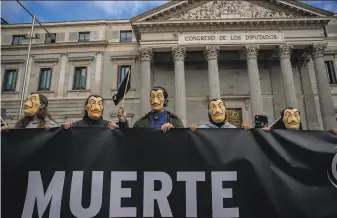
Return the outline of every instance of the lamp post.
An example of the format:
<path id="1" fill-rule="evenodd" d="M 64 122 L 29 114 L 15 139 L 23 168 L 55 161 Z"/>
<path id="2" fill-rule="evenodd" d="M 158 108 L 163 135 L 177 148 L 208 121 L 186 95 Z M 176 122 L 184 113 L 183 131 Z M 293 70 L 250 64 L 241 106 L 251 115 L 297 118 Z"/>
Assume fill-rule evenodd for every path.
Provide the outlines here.
<path id="1" fill-rule="evenodd" d="M 32 40 L 33 38 L 34 29 L 35 19 L 35 15 L 33 15 L 32 22 L 31 31 L 29 39 L 28 53 L 27 54 L 26 63 L 25 67 L 24 78 L 23 85 L 21 93 L 20 106 L 19 112 L 17 117 L 17 121 L 19 121 L 22 111 L 23 106 L 23 102 L 26 86 L 27 72 L 28 72 L 30 56 Z"/>
<path id="2" fill-rule="evenodd" d="M 21 91 L 20 106 L 19 112 L 17 117 L 17 121 L 19 121 L 22 111 L 23 106 L 23 102 L 25 93 L 27 80 L 27 76 L 29 65 L 30 56 L 32 41 L 34 39 L 39 38 L 39 34 L 35 34 L 35 37 L 34 34 L 34 29 L 35 21 L 45 30 L 48 36 L 54 39 L 56 39 L 55 38 L 54 34 L 50 34 L 44 26 L 37 20 L 35 15 L 30 12 L 26 7 L 19 2 L 19 0 L 16 0 L 20 5 L 32 18 L 32 23 L 31 30 L 29 38 L 29 43 L 26 61 L 24 76 L 23 86 Z M 25 35 L 24 34 L 24 38 L 26 39 L 29 37 Z"/>

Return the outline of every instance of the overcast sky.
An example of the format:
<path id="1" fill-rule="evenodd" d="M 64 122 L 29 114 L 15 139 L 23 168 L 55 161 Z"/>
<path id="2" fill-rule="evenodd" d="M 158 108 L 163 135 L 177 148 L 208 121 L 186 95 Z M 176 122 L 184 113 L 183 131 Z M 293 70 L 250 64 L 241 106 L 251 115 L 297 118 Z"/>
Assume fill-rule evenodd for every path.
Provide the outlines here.
<path id="1" fill-rule="evenodd" d="M 25 5 L 32 13 L 36 15 L 38 20 L 42 22 L 70 21 L 77 20 L 86 20 L 109 19 L 129 19 L 135 16 L 152 9 L 167 2 L 168 1 L 158 1 L 152 0 L 154 1 L 22 1 L 21 3 Z M 6 0 L 1 2 L 1 17 L 10 23 L 27 23 L 31 22 L 31 18 L 20 6 L 16 1 L 10 1 Z M 337 0 L 332 1 L 302 1 L 308 4 L 337 13 Z"/>

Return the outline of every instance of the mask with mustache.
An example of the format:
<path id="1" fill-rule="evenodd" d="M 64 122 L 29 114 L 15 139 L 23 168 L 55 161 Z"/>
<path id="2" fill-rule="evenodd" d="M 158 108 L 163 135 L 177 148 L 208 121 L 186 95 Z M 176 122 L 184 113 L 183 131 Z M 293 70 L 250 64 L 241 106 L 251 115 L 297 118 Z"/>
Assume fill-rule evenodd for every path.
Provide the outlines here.
<path id="1" fill-rule="evenodd" d="M 86 105 L 86 109 L 89 117 L 93 120 L 97 120 L 102 116 L 103 106 L 103 101 L 101 97 L 97 97 L 91 96 L 88 101 L 88 104 Z"/>
<path id="2" fill-rule="evenodd" d="M 150 96 L 150 100 L 152 111 L 159 112 L 163 111 L 164 109 L 165 98 L 162 90 L 160 89 L 156 90 L 152 90 Z"/>
<path id="3" fill-rule="evenodd" d="M 290 130 L 299 130 L 300 128 L 300 121 L 301 123 L 300 115 L 298 109 L 294 108 L 292 109 L 285 109 L 283 113 L 283 122 L 286 128 Z"/>
<path id="4" fill-rule="evenodd" d="M 41 106 L 39 94 L 32 94 L 25 100 L 24 105 L 24 112 L 25 116 L 32 116 L 38 111 Z"/>
<path id="5" fill-rule="evenodd" d="M 209 103 L 209 115 L 214 123 L 224 123 L 226 118 L 226 109 L 224 104 L 222 100 L 214 100 Z"/>

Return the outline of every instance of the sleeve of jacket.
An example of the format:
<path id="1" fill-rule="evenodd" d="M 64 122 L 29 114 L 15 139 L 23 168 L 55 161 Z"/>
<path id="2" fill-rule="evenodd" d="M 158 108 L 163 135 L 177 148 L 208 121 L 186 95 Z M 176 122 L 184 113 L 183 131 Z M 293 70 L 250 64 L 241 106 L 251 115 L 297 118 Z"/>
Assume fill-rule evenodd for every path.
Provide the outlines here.
<path id="1" fill-rule="evenodd" d="M 178 117 L 177 116 L 176 122 L 174 128 L 185 128 L 180 118 Z"/>
<path id="2" fill-rule="evenodd" d="M 125 129 L 129 128 L 129 124 L 127 120 L 123 122 L 121 121 L 116 122 L 116 123 L 119 127 L 121 129 Z"/>

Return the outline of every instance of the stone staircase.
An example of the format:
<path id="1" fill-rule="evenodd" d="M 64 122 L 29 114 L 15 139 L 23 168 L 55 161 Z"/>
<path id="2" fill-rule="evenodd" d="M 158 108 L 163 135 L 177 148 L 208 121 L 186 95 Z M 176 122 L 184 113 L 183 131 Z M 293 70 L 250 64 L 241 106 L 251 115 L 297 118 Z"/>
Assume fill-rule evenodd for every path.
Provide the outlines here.
<path id="1" fill-rule="evenodd" d="M 49 100 L 48 109 L 54 120 L 60 124 L 61 124 L 67 121 L 76 121 L 82 118 L 83 114 L 84 104 L 84 100 L 82 99 L 75 100 L 71 99 L 73 100 Z M 17 120 L 17 116 L 19 112 L 19 109 L 20 101 L 15 100 L 17 101 L 2 101 L 1 104 L 1 108 L 2 108 L 6 109 L 6 118 L 5 120 L 7 124 L 11 127 L 12 127 L 16 124 Z"/>

